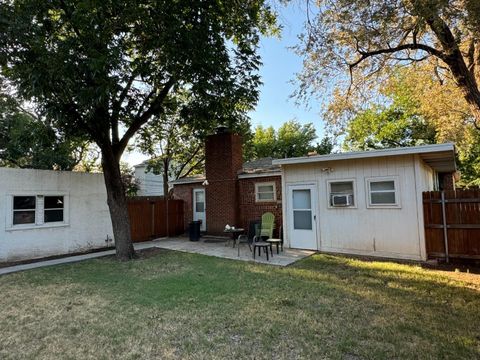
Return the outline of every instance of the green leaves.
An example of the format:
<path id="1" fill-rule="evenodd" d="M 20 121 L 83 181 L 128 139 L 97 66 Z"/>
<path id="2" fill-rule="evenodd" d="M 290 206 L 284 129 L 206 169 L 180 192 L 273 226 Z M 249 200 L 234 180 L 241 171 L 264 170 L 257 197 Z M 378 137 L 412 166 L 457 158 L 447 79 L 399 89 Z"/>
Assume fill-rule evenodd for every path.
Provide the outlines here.
<path id="1" fill-rule="evenodd" d="M 270 157 L 277 158 L 305 156 L 312 151 L 316 151 L 320 154 L 330 153 L 333 148 L 332 142 L 327 138 L 322 139 L 321 143 L 315 145 L 314 141 L 317 137 L 315 129 L 312 123 L 301 125 L 297 120 L 291 120 L 286 122 L 277 131 L 271 126 L 265 129 L 260 125 L 255 130 L 251 145 L 254 158 Z"/>
<path id="2" fill-rule="evenodd" d="M 17 86 L 22 96 L 34 100 L 55 122 L 55 126 L 65 130 L 74 127 L 98 143 L 115 142 L 111 135 L 121 125 L 138 127 L 161 112 L 165 94 L 161 92 L 169 82 L 174 82 L 173 93 L 178 88 L 188 87 L 193 95 L 192 108 L 204 110 L 203 120 L 186 118 L 201 127 L 210 118 L 231 115 L 233 119 L 251 109 L 258 97 L 257 88 L 260 82 L 257 71 L 261 61 L 256 53 L 259 34 L 274 27 L 274 16 L 261 0 L 212 2 L 183 0 L 173 1 L 132 0 L 119 2 L 110 0 L 99 2 L 66 0 L 54 1 L 26 0 L 0 4 L 0 14 L 4 15 L 0 24 L 0 60 L 5 73 Z M 142 115 L 150 109 L 148 117 Z"/>

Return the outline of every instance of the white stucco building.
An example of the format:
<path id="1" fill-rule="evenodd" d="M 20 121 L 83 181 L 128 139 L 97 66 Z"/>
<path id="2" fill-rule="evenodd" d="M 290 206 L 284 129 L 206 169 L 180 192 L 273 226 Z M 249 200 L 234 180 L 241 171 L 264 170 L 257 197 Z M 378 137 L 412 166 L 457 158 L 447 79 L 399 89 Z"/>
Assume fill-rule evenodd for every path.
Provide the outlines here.
<path id="1" fill-rule="evenodd" d="M 113 232 L 108 208 L 103 175 L 77 172 L 19 169 L 0 168 L 0 261 L 15 261 L 83 251 L 112 245 Z"/>

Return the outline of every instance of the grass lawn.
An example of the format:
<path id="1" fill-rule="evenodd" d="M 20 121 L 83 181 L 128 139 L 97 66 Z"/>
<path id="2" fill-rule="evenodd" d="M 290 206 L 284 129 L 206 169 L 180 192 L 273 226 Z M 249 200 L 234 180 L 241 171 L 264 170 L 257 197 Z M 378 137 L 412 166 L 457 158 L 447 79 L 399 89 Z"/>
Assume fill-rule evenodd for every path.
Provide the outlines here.
<path id="1" fill-rule="evenodd" d="M 0 358 L 44 359 L 59 358 L 131 359 L 144 358 L 246 358 L 383 359 L 387 358 L 430 359 L 480 359 L 480 282 L 477 275 L 447 274 L 414 266 L 383 262 L 370 262 L 327 255 L 316 255 L 284 268 L 162 250 L 133 262 L 118 263 L 112 257 L 0 276 Z"/>

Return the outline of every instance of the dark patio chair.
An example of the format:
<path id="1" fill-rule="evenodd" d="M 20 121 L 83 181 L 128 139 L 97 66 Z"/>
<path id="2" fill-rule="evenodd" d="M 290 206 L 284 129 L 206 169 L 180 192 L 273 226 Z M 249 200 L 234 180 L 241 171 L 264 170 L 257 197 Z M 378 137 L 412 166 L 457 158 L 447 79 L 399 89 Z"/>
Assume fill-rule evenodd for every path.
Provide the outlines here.
<path id="1" fill-rule="evenodd" d="M 268 262 L 269 258 L 268 250 L 270 250 L 270 255 L 273 257 L 272 243 L 268 242 L 267 240 L 273 238 L 274 222 L 274 216 L 272 213 L 268 212 L 262 215 L 261 225 L 260 230 L 260 235 L 256 235 L 253 240 L 253 258 L 255 259 L 256 250 L 258 247 L 258 253 L 260 257 L 262 248 L 266 254 L 267 260 Z"/>
<path id="2" fill-rule="evenodd" d="M 251 252 L 252 250 L 252 244 L 254 240 L 255 236 L 256 236 L 260 235 L 260 231 L 261 221 L 259 220 L 253 220 L 255 221 L 250 221 L 249 224 L 248 231 L 246 235 L 240 235 L 237 240 L 238 241 L 238 245 L 242 242 L 247 243 L 250 250 Z M 238 254 L 239 257 L 240 250 L 240 246 L 239 246 L 237 246 Z"/>
<path id="3" fill-rule="evenodd" d="M 276 245 L 277 254 L 279 254 L 279 247 L 283 253 L 283 235 L 282 226 L 280 226 L 279 229 L 278 234 L 278 238 L 272 238 L 265 240 L 268 242 L 273 245 Z"/>

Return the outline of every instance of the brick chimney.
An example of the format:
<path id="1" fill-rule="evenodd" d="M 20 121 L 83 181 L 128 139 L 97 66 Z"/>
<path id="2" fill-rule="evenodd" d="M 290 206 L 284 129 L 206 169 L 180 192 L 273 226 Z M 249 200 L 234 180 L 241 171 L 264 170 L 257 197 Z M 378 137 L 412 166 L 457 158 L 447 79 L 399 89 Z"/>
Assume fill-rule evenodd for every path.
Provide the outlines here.
<path id="1" fill-rule="evenodd" d="M 208 184 L 205 188 L 206 198 L 206 231 L 210 234 L 222 234 L 226 224 L 238 226 L 239 217 L 238 202 L 237 172 L 243 168 L 242 142 L 242 136 L 232 133 L 223 127 L 218 127 L 216 134 L 207 137 L 205 145 L 205 173 Z"/>

